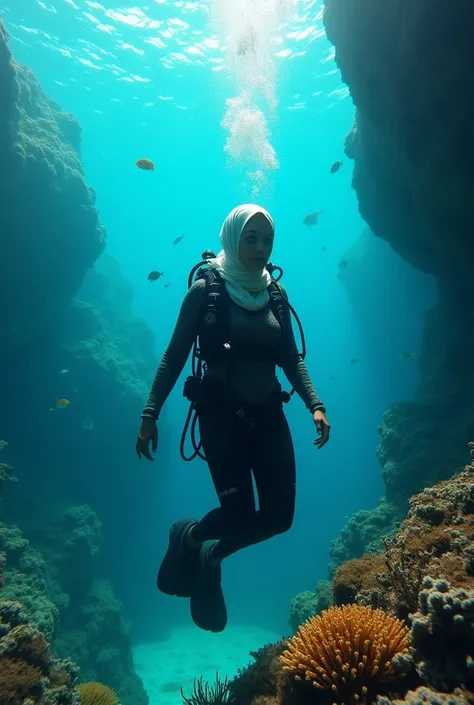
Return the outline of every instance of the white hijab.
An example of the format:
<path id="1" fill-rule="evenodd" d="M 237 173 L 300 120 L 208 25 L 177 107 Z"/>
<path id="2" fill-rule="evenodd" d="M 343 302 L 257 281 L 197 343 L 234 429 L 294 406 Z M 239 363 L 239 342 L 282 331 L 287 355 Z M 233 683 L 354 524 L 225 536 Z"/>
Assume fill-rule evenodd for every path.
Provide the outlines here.
<path id="1" fill-rule="evenodd" d="M 239 254 L 239 245 L 242 233 L 247 223 L 252 216 L 259 213 L 263 214 L 274 228 L 273 219 L 265 209 L 255 204 L 243 204 L 233 209 L 226 218 L 222 226 L 220 234 L 220 240 L 223 248 L 215 258 L 209 260 L 209 268 L 215 268 L 219 275 L 224 279 L 226 288 L 232 300 L 240 306 L 251 311 L 256 311 L 265 308 L 269 301 L 269 295 L 267 289 L 272 280 L 270 274 L 265 268 L 256 272 L 250 272 L 244 268 L 240 261 Z"/>

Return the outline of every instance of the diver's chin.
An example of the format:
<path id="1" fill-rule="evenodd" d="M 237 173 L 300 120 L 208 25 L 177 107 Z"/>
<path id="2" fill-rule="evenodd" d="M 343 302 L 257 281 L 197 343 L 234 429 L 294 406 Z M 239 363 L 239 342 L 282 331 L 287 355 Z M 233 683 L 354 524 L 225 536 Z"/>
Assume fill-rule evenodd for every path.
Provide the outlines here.
<path id="1" fill-rule="evenodd" d="M 255 260 L 252 260 L 250 264 L 252 273 L 253 272 L 262 272 L 265 268 L 267 264 L 267 260 L 265 259 L 260 259 L 256 258 Z"/>

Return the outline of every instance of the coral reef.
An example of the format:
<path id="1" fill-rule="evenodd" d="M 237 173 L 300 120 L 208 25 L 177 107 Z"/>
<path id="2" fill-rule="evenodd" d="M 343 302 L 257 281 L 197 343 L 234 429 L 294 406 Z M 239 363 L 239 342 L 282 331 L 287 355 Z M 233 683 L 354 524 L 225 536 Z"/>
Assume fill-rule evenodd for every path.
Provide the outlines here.
<path id="1" fill-rule="evenodd" d="M 46 567 L 42 555 L 31 547 L 30 543 L 24 536 L 18 527 L 9 526 L 0 521 L 0 552 L 3 575 L 3 580 L 0 586 L 0 596 L 2 600 L 11 601 L 22 603 L 28 617 L 50 642 L 53 636 L 59 616 L 59 611 L 48 595 L 48 579 Z"/>
<path id="2" fill-rule="evenodd" d="M 407 617 L 418 610 L 420 592 L 425 575 L 448 580 L 457 589 L 472 591 L 474 587 L 474 465 L 470 464 L 462 471 L 451 478 L 425 490 L 411 499 L 409 512 L 397 535 L 385 541 L 384 552 L 378 556 L 366 556 L 362 559 L 349 561 L 338 568 L 332 580 L 336 603 L 349 601 L 381 607 L 398 616 Z M 470 444 L 473 453 L 474 444 Z"/>
<path id="3" fill-rule="evenodd" d="M 29 620 L 20 602 L 0 601 L 0 705 L 80 705 L 79 693 L 74 687 L 79 670 L 71 660 L 59 660 L 50 651 L 48 642 L 43 635 Z"/>
<path id="4" fill-rule="evenodd" d="M 416 650 L 417 668 L 422 679 L 438 689 L 449 692 L 460 684 L 470 690 L 474 690 L 474 589 L 468 590 L 455 588 L 445 579 L 435 580 L 427 575 L 423 582 L 423 588 L 419 595 L 419 611 L 413 616 L 411 634 L 412 642 Z M 470 552 L 474 558 L 474 551 Z"/>
<path id="5" fill-rule="evenodd" d="M 379 578 L 388 572 L 384 556 L 378 555 L 365 555 L 361 558 L 349 560 L 338 567 L 334 574 L 332 584 L 334 603 L 339 606 L 349 603 L 358 602 L 362 604 L 370 604 L 374 607 L 386 606 L 384 601 L 381 605 L 377 602 L 380 585 Z"/>
<path id="6" fill-rule="evenodd" d="M 241 671 L 231 686 L 236 705 L 309 705 L 338 702 L 384 705 L 407 703 L 415 705 L 467 705 L 474 701 L 474 444 L 469 443 L 472 462 L 459 472 L 411 498 L 407 516 L 394 536 L 384 539 L 382 552 L 343 562 L 335 571 L 332 582 L 334 606 L 307 620 L 290 640 L 266 647 L 246 671 Z M 378 643 L 381 649 L 394 647 L 383 656 L 372 650 Z M 384 666 L 369 669 L 369 661 L 379 658 Z M 384 673 L 390 678 L 384 683 Z"/>
<path id="7" fill-rule="evenodd" d="M 425 686 L 421 686 L 414 690 L 408 691 L 403 699 L 391 699 L 385 696 L 378 696 L 376 701 L 377 705 L 474 705 L 474 694 L 465 690 L 457 688 L 451 693 L 438 692 Z"/>
<path id="8" fill-rule="evenodd" d="M 22 604 L 22 611 L 62 657 L 73 659 L 81 669 L 81 679 L 92 681 L 103 681 L 119 692 L 121 705 L 147 705 L 148 698 L 134 669 L 129 630 L 123 619 L 123 606 L 114 595 L 111 585 L 106 581 L 97 579 L 98 558 L 101 546 L 101 524 L 96 514 L 87 506 L 67 508 L 50 518 L 49 523 L 39 529 L 31 530 L 30 537 L 32 542 L 41 549 L 41 553 L 34 549 L 18 527 L 0 523 L 0 566 L 3 577 L 0 587 L 0 599 Z"/>
<path id="9" fill-rule="evenodd" d="M 34 532 L 32 539 L 41 549 L 46 561 L 50 578 L 49 593 L 59 611 L 60 619 L 53 643 L 59 655 L 69 655 L 81 667 L 81 678 L 88 681 L 105 683 L 119 693 L 121 705 L 146 705 L 148 699 L 141 682 L 134 670 L 129 626 L 123 620 L 123 604 L 115 596 L 110 582 L 97 578 L 98 559 L 101 548 L 101 523 L 96 514 L 87 505 L 67 508 L 51 518 L 48 524 Z"/>
<path id="10" fill-rule="evenodd" d="M 254 661 L 244 669 L 239 669 L 237 676 L 230 682 L 229 687 L 233 701 L 237 705 L 253 705 L 257 703 L 271 705 L 271 703 L 277 704 L 277 690 L 279 686 L 279 677 L 282 671 L 280 657 L 287 645 L 288 641 L 284 640 L 273 644 L 268 644 L 255 652 L 249 652 Z"/>
<path id="11" fill-rule="evenodd" d="M 297 631 L 298 627 L 311 617 L 318 614 L 332 605 L 332 588 L 330 580 L 322 580 L 317 583 L 315 591 L 305 591 L 295 596 L 291 601 L 290 606 L 289 623 L 293 633 Z"/>
<path id="12" fill-rule="evenodd" d="M 0 218 L 4 236 L 0 241 L 0 276 L 8 298 L 1 304 L 0 358 L 4 358 L 56 326 L 66 311 L 70 301 L 79 288 L 86 270 L 92 266 L 104 248 L 105 233 L 98 220 L 93 189 L 86 186 L 79 153 L 80 127 L 74 117 L 65 113 L 45 95 L 31 70 L 14 62 L 8 46 L 5 28 L 0 19 L 0 91 L 2 98 L 0 117 L 0 161 L 2 165 L 2 177 L 0 181 Z M 29 206 L 25 209 L 25 193 Z"/>
<path id="13" fill-rule="evenodd" d="M 383 544 L 383 539 L 393 535 L 398 530 L 400 523 L 406 512 L 389 502 L 383 497 L 375 508 L 371 510 L 360 510 L 351 517 L 339 536 L 331 545 L 329 559 L 329 574 L 331 578 L 337 567 L 349 559 L 361 557 L 364 553 L 375 554 L 381 551 Z"/>

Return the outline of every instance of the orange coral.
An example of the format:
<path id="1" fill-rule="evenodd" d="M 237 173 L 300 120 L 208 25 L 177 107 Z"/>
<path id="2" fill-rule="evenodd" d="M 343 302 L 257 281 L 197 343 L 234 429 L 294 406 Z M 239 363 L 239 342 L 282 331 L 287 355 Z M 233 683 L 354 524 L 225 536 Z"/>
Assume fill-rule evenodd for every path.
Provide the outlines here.
<path id="1" fill-rule="evenodd" d="M 370 688 L 394 675 L 393 659 L 398 655 L 408 653 L 409 639 L 409 630 L 401 621 L 379 610 L 357 605 L 347 605 L 342 607 L 333 607 L 310 619 L 300 627 L 297 633 L 288 643 L 288 647 L 280 656 L 284 670 L 289 671 L 295 679 L 309 681 L 316 688 L 332 691 L 333 698 L 346 703 L 366 700 Z"/>
<path id="2" fill-rule="evenodd" d="M 115 692 L 107 686 L 98 682 L 89 682 L 84 684 L 79 685 L 77 689 L 78 689 L 81 699 L 81 705 L 118 705 L 119 699 Z"/>

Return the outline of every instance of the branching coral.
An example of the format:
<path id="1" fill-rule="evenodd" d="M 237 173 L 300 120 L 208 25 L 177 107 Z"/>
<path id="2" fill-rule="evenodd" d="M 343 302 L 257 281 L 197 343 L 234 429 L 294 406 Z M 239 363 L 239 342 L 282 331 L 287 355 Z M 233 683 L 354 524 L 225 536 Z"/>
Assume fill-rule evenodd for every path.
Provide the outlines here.
<path id="1" fill-rule="evenodd" d="M 355 605 L 349 605 L 342 607 L 332 607 L 302 625 L 280 657 L 284 669 L 293 675 L 294 679 L 309 681 L 316 688 L 330 691 L 334 701 L 342 702 L 346 705 L 351 702 L 366 701 L 383 682 L 400 675 L 395 665 L 395 659 L 408 654 L 409 648 L 408 629 L 401 621 L 386 614 L 382 611 Z"/>

